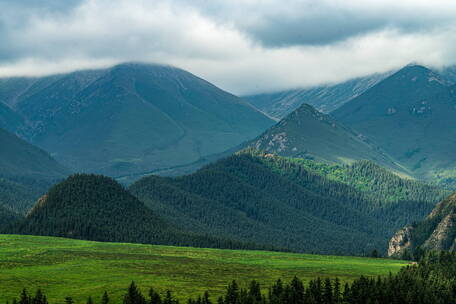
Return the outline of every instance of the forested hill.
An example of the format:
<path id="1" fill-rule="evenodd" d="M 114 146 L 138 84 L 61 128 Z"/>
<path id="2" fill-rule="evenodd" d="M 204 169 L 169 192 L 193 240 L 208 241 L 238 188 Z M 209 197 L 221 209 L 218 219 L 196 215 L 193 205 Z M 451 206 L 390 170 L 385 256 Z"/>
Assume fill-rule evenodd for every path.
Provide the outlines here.
<path id="1" fill-rule="evenodd" d="M 347 254 L 362 254 L 374 249 L 386 251 L 386 243 L 392 233 L 406 223 L 410 223 L 425 216 L 445 193 L 439 189 L 415 182 L 404 180 L 370 163 L 364 162 L 350 166 L 332 166 L 309 161 L 286 158 L 251 150 L 232 156 L 205 167 L 194 174 L 176 178 L 152 176 L 141 179 L 128 189 L 154 211 L 176 225 L 191 231 L 206 232 L 243 241 L 266 243 L 296 251 Z M 377 184 L 381 181 L 386 182 L 384 187 Z"/>
<path id="2" fill-rule="evenodd" d="M 12 212 L 5 208 L 0 206 L 0 229 L 9 224 L 13 222 L 18 220 L 20 217 L 20 216 L 13 212 Z"/>
<path id="3" fill-rule="evenodd" d="M 51 188 L 48 193 L 38 201 L 25 218 L 8 226 L 3 231 L 7 233 L 56 236 L 99 241 L 133 242 L 140 243 L 178 245 L 202 247 L 241 248 L 255 248 L 254 246 L 217 238 L 187 233 L 175 228 L 151 210 L 146 207 L 119 184 L 111 178 L 97 175 L 78 174 L 71 176 L 64 181 Z"/>

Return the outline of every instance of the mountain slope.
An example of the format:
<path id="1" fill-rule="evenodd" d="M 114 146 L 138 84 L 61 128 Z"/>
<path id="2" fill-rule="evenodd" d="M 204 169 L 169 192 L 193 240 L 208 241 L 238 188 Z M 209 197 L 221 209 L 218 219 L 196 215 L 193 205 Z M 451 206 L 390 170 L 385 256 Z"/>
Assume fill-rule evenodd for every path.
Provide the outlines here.
<path id="1" fill-rule="evenodd" d="M 400 170 L 400 167 L 385 153 L 364 137 L 339 123 L 328 115 L 320 113 L 311 106 L 304 104 L 277 124 L 269 129 L 258 138 L 252 141 L 249 146 L 268 152 L 285 156 L 307 158 L 322 160 L 334 163 L 350 163 L 354 161 L 363 159 L 372 160 L 378 163 L 396 170 Z"/>
<path id="2" fill-rule="evenodd" d="M 122 64 L 106 70 L 84 71 L 36 80 L 31 86 L 17 97 L 13 108 L 28 121 L 26 125 L 19 133 L 33 143 L 46 150 L 65 165 L 76 170 L 108 174 L 112 176 L 135 174 L 194 163 L 204 157 L 222 152 L 256 136 L 272 124 L 271 120 L 238 98 L 183 70 L 166 66 L 138 64 Z"/>
<path id="3" fill-rule="evenodd" d="M 415 255 L 422 250 L 443 250 L 456 251 L 456 193 L 453 194 L 441 201 L 423 221 L 405 227 L 398 231 L 391 239 L 389 243 L 388 256 L 401 255 L 411 253 Z"/>
<path id="4" fill-rule="evenodd" d="M 190 231 L 205 232 L 242 241 L 266 243 L 296 251 L 348 254 L 358 254 L 368 252 L 374 248 L 382 250 L 391 233 L 406 223 L 421 218 L 433 208 L 434 199 L 438 199 L 440 192 L 434 189 L 426 189 L 434 198 L 417 200 L 410 195 L 405 199 L 394 200 L 386 204 L 370 199 L 367 194 L 350 184 L 332 179 L 294 160 L 255 152 L 244 152 L 216 162 L 190 175 L 174 178 L 151 176 L 141 179 L 128 189 L 148 206 L 177 226 Z M 377 191 L 378 201 L 387 196 Z M 368 187 L 367 193 L 375 188 Z M 425 188 L 417 192 L 424 193 Z M 402 204 L 408 208 L 400 208 Z M 415 208 L 410 212 L 409 207 Z"/>
<path id="5" fill-rule="evenodd" d="M 46 152 L 28 143 L 14 135 L 4 130 L 0 129 L 0 142 L 2 146 L 0 150 L 0 171 L 2 176 L 8 176 L 51 177 L 62 176 L 68 171 L 58 163 Z"/>
<path id="6" fill-rule="evenodd" d="M 439 75 L 424 67 L 415 65 L 406 67 L 386 79 L 332 113 L 336 119 L 367 136 L 382 147 L 387 152 L 407 167 L 415 175 L 423 178 L 440 180 L 451 184 L 451 177 L 456 175 L 456 156 L 453 152 L 456 148 L 456 142 L 452 139 L 456 137 L 456 128 L 453 122 L 456 114 L 456 100 L 453 92 L 448 86 L 448 82 L 444 80 Z"/>
<path id="7" fill-rule="evenodd" d="M 0 150 L 0 205 L 8 209 L 18 212 L 25 212 L 34 202 L 39 197 L 57 180 L 62 178 L 68 174 L 68 171 L 42 150 L 26 142 L 14 135 L 0 128 L 0 144 L 2 148 Z"/>
<path id="8" fill-rule="evenodd" d="M 7 225 L 16 221 L 21 217 L 15 213 L 8 210 L 0 206 L 0 229 L 1 229 Z"/>
<path id="9" fill-rule="evenodd" d="M 314 87 L 306 89 L 300 89 L 246 96 L 243 96 L 244 99 L 260 110 L 274 118 L 281 119 L 298 108 L 303 104 L 310 104 L 318 110 L 324 113 L 329 113 L 338 108 L 353 98 L 361 94 L 388 76 L 390 73 L 384 74 L 376 74 L 347 81 L 333 85 L 329 85 Z"/>
<path id="10" fill-rule="evenodd" d="M 223 247 L 227 248 L 234 247 L 243 248 L 243 244 L 210 237 L 183 232 L 173 227 L 146 207 L 119 184 L 110 178 L 98 175 L 77 174 L 71 176 L 64 181 L 52 187 L 46 195 L 41 198 L 29 212 L 24 219 L 12 224 L 4 230 L 8 233 L 56 236 L 101 241 L 132 242 L 158 244 L 187 245 L 202 247 Z"/>

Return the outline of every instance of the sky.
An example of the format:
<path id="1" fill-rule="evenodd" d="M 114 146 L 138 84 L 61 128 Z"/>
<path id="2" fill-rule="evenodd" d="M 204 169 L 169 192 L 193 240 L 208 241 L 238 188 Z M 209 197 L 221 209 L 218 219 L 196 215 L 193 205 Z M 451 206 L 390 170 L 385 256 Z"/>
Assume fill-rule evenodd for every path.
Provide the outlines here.
<path id="1" fill-rule="evenodd" d="M 438 68 L 456 64 L 456 1 L 436 0 L 205 0 L 0 0 L 0 77 L 17 76 L 38 76 L 84 69 L 108 67 L 123 62 L 147 62 L 173 65 L 189 71 L 233 93 L 242 95 L 339 82 L 353 78 L 397 69 L 412 62 Z"/>

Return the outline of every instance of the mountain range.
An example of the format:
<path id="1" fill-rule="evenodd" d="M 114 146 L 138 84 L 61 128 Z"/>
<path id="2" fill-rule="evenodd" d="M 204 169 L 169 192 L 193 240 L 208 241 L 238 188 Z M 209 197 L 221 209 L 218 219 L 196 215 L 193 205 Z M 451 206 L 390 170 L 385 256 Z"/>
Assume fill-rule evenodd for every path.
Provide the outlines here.
<path id="1" fill-rule="evenodd" d="M 278 120 L 283 118 L 303 104 L 307 104 L 311 105 L 321 112 L 326 113 L 331 113 L 352 99 L 362 94 L 383 80 L 395 73 L 398 70 L 394 70 L 384 73 L 378 73 L 362 77 L 351 79 L 340 83 L 323 85 L 319 86 L 266 93 L 260 93 L 252 95 L 246 95 L 241 97 L 263 112 Z M 449 84 L 456 84 L 456 66 L 453 65 L 438 69 L 432 69 L 433 72 L 438 74 Z"/>
<path id="2" fill-rule="evenodd" d="M 456 115 L 456 102 L 455 87 L 444 78 L 427 68 L 417 65 L 412 65 L 404 68 L 382 81 L 362 94 L 331 113 L 334 118 L 371 139 L 388 153 L 412 172 L 416 177 L 449 185 L 454 184 L 456 173 L 456 156 L 453 152 L 456 148 L 456 130 L 453 120 Z"/>
<path id="3" fill-rule="evenodd" d="M 0 99 L 3 103 L 0 109 L 0 120 L 9 130 L 50 153 L 54 158 L 73 171 L 101 173 L 113 176 L 130 175 L 193 164 L 203 158 L 225 151 L 253 138 L 275 123 L 240 99 L 185 71 L 173 67 L 130 63 L 103 70 L 83 71 L 40 78 L 13 78 L 0 80 Z"/>
<path id="4" fill-rule="evenodd" d="M 327 115 L 304 102 L 277 123 L 240 99 L 185 71 L 171 67 L 129 63 L 102 70 L 84 71 L 39 78 L 12 78 L 0 80 L 0 141 L 4 147 L 0 152 L 0 219 L 3 232 L 59 236 L 105 241 L 138 242 L 230 248 L 264 248 L 332 254 L 364 254 L 375 249 L 386 253 L 386 244 L 391 235 L 402 227 L 416 227 L 414 237 L 429 234 L 438 228 L 437 220 L 420 222 L 449 191 L 414 180 L 421 179 L 451 188 L 455 181 L 455 129 L 452 120 L 456 110 L 456 88 L 450 78 L 419 65 L 410 65 L 396 72 L 365 82 L 354 98 L 331 104 L 336 110 Z M 71 172 L 91 172 L 109 175 L 123 182 L 137 181 L 125 188 L 112 179 L 101 175 L 77 174 L 65 179 Z M 177 177 L 164 177 L 150 174 L 171 174 L 186 173 Z"/>
<path id="5" fill-rule="evenodd" d="M 331 84 L 309 88 L 289 90 L 270 93 L 265 93 L 253 95 L 241 96 L 254 106 L 270 116 L 280 120 L 298 108 L 303 104 L 307 104 L 311 105 L 321 112 L 326 113 L 330 113 L 353 98 L 361 94 L 391 74 L 387 73 L 375 74 L 364 77 L 357 78 L 336 84 Z"/>
<path id="6" fill-rule="evenodd" d="M 256 149 L 279 155 L 286 156 L 320 160 L 332 163 L 343 163 L 348 164 L 358 160 L 371 160 L 384 166 L 405 174 L 406 170 L 394 161 L 394 159 L 364 136 L 338 122 L 330 116 L 322 113 L 316 110 L 310 105 L 304 104 L 284 118 L 278 123 L 266 131 L 258 138 L 252 141 L 249 145 Z"/>

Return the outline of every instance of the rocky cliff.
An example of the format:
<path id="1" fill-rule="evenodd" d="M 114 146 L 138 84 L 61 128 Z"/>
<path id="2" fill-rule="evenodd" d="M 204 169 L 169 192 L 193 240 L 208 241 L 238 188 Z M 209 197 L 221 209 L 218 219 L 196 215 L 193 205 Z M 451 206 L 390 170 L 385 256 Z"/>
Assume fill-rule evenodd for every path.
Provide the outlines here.
<path id="1" fill-rule="evenodd" d="M 390 239 L 388 249 L 388 255 L 393 256 L 403 253 L 406 248 L 412 251 L 418 248 L 429 250 L 441 250 L 456 251 L 456 193 L 454 193 L 436 205 L 432 212 L 421 222 L 401 229 Z"/>

